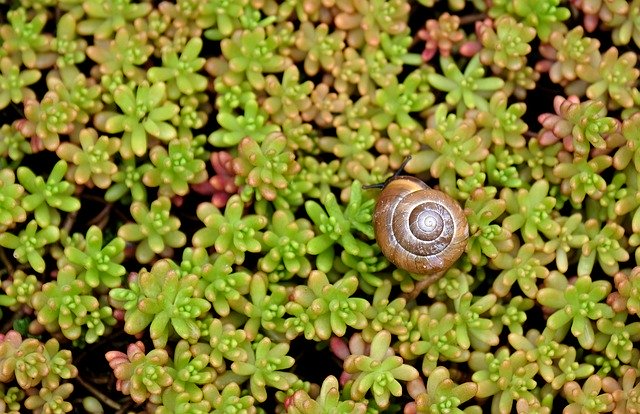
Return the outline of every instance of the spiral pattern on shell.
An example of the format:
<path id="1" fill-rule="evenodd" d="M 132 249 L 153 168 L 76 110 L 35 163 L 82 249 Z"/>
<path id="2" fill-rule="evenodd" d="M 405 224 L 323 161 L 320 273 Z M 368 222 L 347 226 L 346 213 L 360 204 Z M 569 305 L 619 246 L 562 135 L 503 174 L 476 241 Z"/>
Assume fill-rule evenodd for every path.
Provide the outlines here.
<path id="1" fill-rule="evenodd" d="M 462 208 L 456 201 L 444 193 L 430 188 L 416 177 L 400 176 L 392 179 L 385 185 L 378 199 L 374 212 L 374 228 L 377 240 L 383 254 L 398 267 L 417 274 L 430 275 L 445 271 L 461 256 L 465 249 L 468 236 L 468 224 Z"/>

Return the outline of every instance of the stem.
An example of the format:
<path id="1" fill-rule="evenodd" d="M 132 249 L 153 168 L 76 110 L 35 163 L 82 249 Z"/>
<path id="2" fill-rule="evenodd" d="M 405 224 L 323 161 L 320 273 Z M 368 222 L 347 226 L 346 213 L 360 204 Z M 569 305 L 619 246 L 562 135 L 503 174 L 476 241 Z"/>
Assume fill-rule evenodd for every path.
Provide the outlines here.
<path id="1" fill-rule="evenodd" d="M 404 293 L 400 296 L 408 302 L 417 298 L 417 296 L 421 293 L 427 288 L 438 280 L 443 276 L 445 272 L 443 271 L 426 277 L 423 279 L 416 282 L 412 291 Z"/>
<path id="2" fill-rule="evenodd" d="M 73 212 L 69 213 L 66 217 L 62 227 L 61 228 L 62 231 L 66 232 L 66 234 L 69 234 L 71 229 L 75 223 L 78 214 L 78 210 Z"/>
<path id="3" fill-rule="evenodd" d="M 464 25 L 476 22 L 477 21 L 483 20 L 488 17 L 486 13 L 479 13 L 477 14 L 473 14 L 464 16 L 460 18 L 460 22 L 459 23 L 461 26 Z"/>
<path id="4" fill-rule="evenodd" d="M 14 271 L 14 269 L 11 263 L 8 258 L 7 259 L 6 253 L 3 247 L 0 247 L 0 261 L 4 264 L 7 271 L 12 274 Z"/>
<path id="5" fill-rule="evenodd" d="M 105 395 L 90 384 L 83 380 L 79 374 L 75 379 L 86 389 L 98 399 L 102 402 L 115 410 L 121 410 L 122 406 L 116 402 Z"/>
<path id="6" fill-rule="evenodd" d="M 97 224 L 100 229 L 104 229 L 104 228 L 108 221 L 108 217 L 113 205 L 111 204 L 107 204 L 96 216 L 87 223 L 88 225 L 92 225 Z"/>
<path id="7" fill-rule="evenodd" d="M 124 414 L 128 412 L 129 408 L 133 406 L 134 404 L 133 400 L 130 400 L 127 404 L 123 405 L 117 412 L 116 410 L 116 414 Z"/>
<path id="8" fill-rule="evenodd" d="M 11 329 L 13 329 L 13 326 L 14 322 L 25 316 L 23 309 L 21 309 L 13 313 L 12 317 L 2 326 L 1 330 L 2 334 L 7 332 Z"/>

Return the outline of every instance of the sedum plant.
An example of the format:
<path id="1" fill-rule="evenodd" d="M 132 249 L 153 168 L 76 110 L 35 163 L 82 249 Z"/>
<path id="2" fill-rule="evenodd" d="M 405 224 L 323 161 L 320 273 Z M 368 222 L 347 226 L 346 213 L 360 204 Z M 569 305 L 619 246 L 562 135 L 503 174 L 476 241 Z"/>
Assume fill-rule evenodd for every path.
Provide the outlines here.
<path id="1" fill-rule="evenodd" d="M 20 0 L 0 7 L 0 412 L 264 413 L 564 413 L 638 412 L 640 252 L 640 98 L 637 55 L 640 36 L 640 0 L 444 0 L 240 0 L 236 1 Z M 373 230 L 381 188 L 393 176 L 410 176 L 452 197 L 463 209 L 469 232 L 462 255 L 437 277 L 425 279 L 396 266 L 383 255 L 386 241 Z M 431 226 L 414 210 L 388 223 Z"/>
<path id="2" fill-rule="evenodd" d="M 78 114 L 78 110 L 69 102 L 61 97 L 54 91 L 48 91 L 43 98 L 39 101 L 35 99 L 27 100 L 24 105 L 24 110 L 26 121 L 20 125 L 19 129 L 22 134 L 29 137 L 37 143 L 31 145 L 39 150 L 43 148 L 52 151 L 56 150 L 61 141 L 61 136 L 69 134 L 74 131 L 74 123 Z"/>
<path id="3" fill-rule="evenodd" d="M 447 92 L 445 100 L 450 106 L 455 106 L 458 114 L 460 114 L 466 109 L 472 109 L 477 108 L 481 110 L 488 110 L 488 102 L 485 96 L 486 92 L 491 92 L 499 89 L 505 84 L 500 78 L 494 77 L 490 77 L 484 78 L 485 71 L 482 66 L 479 56 L 476 56 L 469 61 L 463 73 L 458 67 L 450 58 L 441 57 L 440 64 L 443 74 L 428 74 L 427 78 L 431 86 L 439 90 Z"/>
<path id="4" fill-rule="evenodd" d="M 145 268 L 131 280 L 128 288 L 118 288 L 111 290 L 110 295 L 112 299 L 116 301 L 116 307 L 125 310 L 125 329 L 128 333 L 133 334 L 143 331 L 146 327 L 150 327 L 151 337 L 157 347 L 165 346 L 170 336 L 174 332 L 184 339 L 195 342 L 199 337 L 200 333 L 195 321 L 212 307 L 209 302 L 198 295 L 202 293 L 197 288 L 198 277 L 192 274 L 182 276 L 171 265 L 168 259 L 157 261 L 148 272 Z"/>
<path id="5" fill-rule="evenodd" d="M 72 195 L 75 189 L 74 185 L 64 180 L 64 176 L 67 171 L 68 166 L 65 161 L 59 160 L 54 166 L 46 180 L 40 176 L 36 176 L 28 167 L 19 167 L 17 171 L 17 176 L 19 181 L 28 193 L 22 201 L 22 205 L 26 211 L 33 212 L 35 220 L 39 226 L 44 227 L 51 225 L 59 225 L 61 218 L 59 211 L 70 212 L 77 211 L 81 205 L 79 200 Z"/>
<path id="6" fill-rule="evenodd" d="M 484 65 L 493 65 L 513 71 L 521 69 L 526 63 L 526 55 L 530 53 L 531 49 L 530 43 L 536 35 L 536 30 L 532 27 L 518 22 L 512 17 L 508 15 L 503 15 L 496 19 L 493 23 L 495 27 L 481 25 L 477 30 L 479 35 L 479 39 L 483 47 L 479 57 Z"/>
<path id="7" fill-rule="evenodd" d="M 362 403 L 356 403 L 349 400 L 341 401 L 340 396 L 338 380 L 334 376 L 329 376 L 323 382 L 318 396 L 313 398 L 306 392 L 302 390 L 295 392 L 288 401 L 289 406 L 288 411 L 293 414 L 327 414 L 332 413 L 345 414 L 349 413 L 362 414 L 366 412 L 366 405 Z"/>
<path id="8" fill-rule="evenodd" d="M 268 36 L 264 28 L 260 27 L 253 31 L 245 30 L 236 31 L 228 38 L 223 39 L 220 43 L 223 56 L 227 59 L 230 71 L 225 74 L 225 78 L 229 78 L 228 82 L 236 84 L 244 78 L 248 81 L 251 86 L 259 90 L 264 89 L 265 81 L 264 73 L 281 72 L 289 65 L 290 59 L 276 53 L 277 42 L 273 36 Z"/>
<path id="9" fill-rule="evenodd" d="M 296 155 L 286 147 L 286 137 L 282 134 L 273 133 L 267 136 L 260 146 L 254 141 L 249 138 L 244 138 L 238 145 L 238 157 L 232 163 L 236 178 L 236 184 L 240 187 L 243 200 L 248 201 L 254 192 L 257 199 L 263 198 L 272 202 L 280 192 L 286 188 L 289 180 L 300 171 L 300 166 L 294 159 Z"/>
<path id="10" fill-rule="evenodd" d="M 371 218 L 371 210 L 373 206 L 373 200 L 362 201 L 362 188 L 357 181 L 353 181 L 350 203 L 342 210 L 333 194 L 328 194 L 323 201 L 324 208 L 315 201 L 306 201 L 305 209 L 319 231 L 313 239 L 308 242 L 308 252 L 313 255 L 317 255 L 316 264 L 319 270 L 329 270 L 335 254 L 333 244 L 340 244 L 347 253 L 360 257 L 367 257 L 373 255 L 373 249 L 360 239 L 355 237 L 351 229 L 357 230 L 371 237 L 373 232 L 370 222 Z"/>
<path id="11" fill-rule="evenodd" d="M 291 367 L 294 362 L 293 357 L 287 355 L 289 348 L 288 344 L 284 343 L 274 343 L 268 338 L 264 338 L 256 343 L 255 349 L 250 352 L 246 361 L 236 361 L 232 363 L 230 372 L 220 377 L 216 382 L 224 384 L 239 378 L 241 382 L 243 378 L 248 378 L 251 392 L 257 401 L 264 402 L 267 397 L 266 386 L 273 387 L 282 390 L 286 390 L 294 383 L 297 378 L 293 373 L 280 371 Z"/>
<path id="12" fill-rule="evenodd" d="M 164 388 L 171 386 L 173 380 L 168 371 L 169 359 L 168 353 L 163 349 L 154 349 L 145 354 L 145 346 L 139 341 L 128 345 L 126 353 L 118 351 L 111 351 L 105 356 L 117 379 L 116 387 L 126 395 L 130 395 L 133 400 L 141 403 L 148 399 L 153 402 L 160 402 L 160 396 Z"/>
<path id="13" fill-rule="evenodd" d="M 146 171 L 142 178 L 144 184 L 149 187 L 159 187 L 159 193 L 160 195 L 169 197 L 173 195 L 186 195 L 189 190 L 189 184 L 199 184 L 207 178 L 204 161 L 196 158 L 193 149 L 190 145 L 190 140 L 186 139 L 174 140 L 169 143 L 168 150 L 161 146 L 156 146 L 150 151 L 149 156 L 153 167 Z"/>
<path id="14" fill-rule="evenodd" d="M 388 331 L 381 331 L 373 337 L 371 344 L 371 350 L 369 355 L 351 355 L 344 362 L 345 372 L 353 375 L 353 384 L 351 384 L 351 396 L 355 399 L 371 390 L 377 404 L 382 408 L 388 406 L 390 395 L 398 396 L 402 394 L 402 387 L 398 381 L 409 381 L 417 379 L 419 375 L 418 371 L 412 366 L 404 364 L 402 358 L 388 353 L 391 337 Z"/>
<path id="15" fill-rule="evenodd" d="M 0 202 L 0 229 L 5 230 L 14 226 L 14 224 L 25 221 L 27 217 L 25 209 L 21 206 L 21 202 L 24 192 L 24 187 L 15 182 L 16 177 L 14 171 L 10 169 L 2 169 L 0 172 L 0 191 L 1 195 Z"/>
<path id="16" fill-rule="evenodd" d="M 55 59 L 55 54 L 50 53 L 50 43 L 52 36 L 42 32 L 47 22 L 47 13 L 41 12 L 28 14 L 24 8 L 17 8 L 6 13 L 6 23 L 0 29 L 0 37 L 3 41 L 3 54 L 7 54 L 12 58 L 22 63 L 27 67 L 31 69 L 48 67 Z"/>
<path id="17" fill-rule="evenodd" d="M 315 338 L 322 340 L 328 339 L 331 335 L 344 336 L 348 325 L 357 329 L 363 329 L 367 323 L 365 313 L 370 305 L 364 298 L 351 297 L 356 291 L 358 282 L 356 277 L 344 278 L 332 286 L 329 282 L 326 275 L 318 271 L 313 271 L 308 278 L 308 286 L 298 286 L 291 294 L 292 301 L 287 304 L 287 312 L 294 316 L 286 321 L 285 326 L 290 323 L 290 329 L 295 329 L 295 334 L 302 333 L 309 339 Z"/>
<path id="18" fill-rule="evenodd" d="M 429 413 L 427 412 L 442 413 L 449 412 L 458 414 L 478 412 L 478 406 L 472 406 L 461 409 L 459 406 L 470 400 L 477 393 L 477 385 L 472 382 L 468 382 L 458 385 L 450 379 L 448 370 L 444 367 L 437 367 L 429 377 L 426 386 L 421 379 L 411 382 L 407 386 L 411 394 L 415 396 L 415 400 L 416 412 L 421 413 Z"/>
<path id="19" fill-rule="evenodd" d="M 64 399 L 69 398 L 73 390 L 73 385 L 69 383 L 66 383 L 61 385 L 53 390 L 45 387 L 41 388 L 37 395 L 31 395 L 26 399 L 24 404 L 27 409 L 33 410 L 33 412 L 69 412 L 73 410 L 73 405 Z"/>
<path id="20" fill-rule="evenodd" d="M 12 249 L 14 250 L 13 256 L 21 263 L 26 264 L 27 262 L 36 273 L 43 273 L 46 268 L 46 263 L 43 257 L 45 253 L 45 246 L 57 242 L 60 236 L 60 232 L 58 228 L 51 225 L 39 230 L 38 223 L 32 219 L 18 235 L 6 232 L 0 233 L 0 246 Z"/>
<path id="21" fill-rule="evenodd" d="M 308 275 L 311 270 L 311 263 L 306 257 L 306 247 L 309 240 L 313 238 L 314 234 L 309 221 L 302 219 L 294 220 L 292 215 L 288 211 L 280 210 L 276 210 L 271 218 L 272 226 L 264 233 L 263 240 L 264 246 L 271 249 L 260 259 L 259 268 L 267 273 L 272 273 L 282 265 L 290 274 L 298 274 L 303 277 Z"/>
<path id="22" fill-rule="evenodd" d="M 97 132 L 93 129 L 84 129 L 79 132 L 79 145 L 77 145 L 67 142 L 61 144 L 56 151 L 57 155 L 62 159 L 72 164 L 68 169 L 67 174 L 72 177 L 74 182 L 79 185 L 83 185 L 90 182 L 96 186 L 103 189 L 110 187 L 113 175 L 118 171 L 117 165 L 112 160 L 112 156 L 119 150 L 120 142 L 117 138 L 104 136 L 98 137 Z"/>
<path id="23" fill-rule="evenodd" d="M 146 263 L 150 262 L 154 255 L 166 253 L 167 249 L 184 246 L 187 237 L 179 230 L 180 222 L 178 218 L 170 215 L 170 200 L 166 197 L 161 197 L 151 203 L 149 207 L 142 202 L 137 201 L 132 203 L 130 208 L 132 217 L 137 222 L 124 224 L 118 231 L 118 236 L 127 241 L 140 241 L 136 248 L 136 258 L 142 263 Z"/>
<path id="24" fill-rule="evenodd" d="M 232 252 L 237 264 L 243 263 L 245 256 L 245 252 L 259 252 L 262 248 L 261 242 L 262 234 L 259 230 L 265 227 L 267 223 L 266 217 L 259 215 L 243 215 L 244 205 L 240 197 L 236 195 L 229 198 L 223 215 L 217 207 L 209 203 L 204 203 L 199 206 L 197 212 L 198 216 L 203 222 L 205 227 L 198 230 L 193 237 L 193 244 L 197 247 L 208 247 L 213 246 L 218 253 Z"/>
<path id="25" fill-rule="evenodd" d="M 588 276 L 581 276 L 571 286 L 563 275 L 555 272 L 548 280 L 550 286 L 541 289 L 537 296 L 537 300 L 544 305 L 556 310 L 549 318 L 549 328 L 556 330 L 566 330 L 570 327 L 573 334 L 584 348 L 589 349 L 594 345 L 595 335 L 591 320 L 597 320 L 601 318 L 613 318 L 613 310 L 605 303 L 600 303 L 612 289 L 610 283 L 602 280 L 594 281 Z"/>
<path id="26" fill-rule="evenodd" d="M 0 93 L 0 109 L 6 108 L 11 102 L 17 104 L 24 100 L 35 99 L 35 93 L 28 86 L 37 82 L 41 78 L 41 73 L 37 69 L 33 69 L 21 71 L 18 64 L 8 57 L 3 57 L 0 61 L 0 86 L 3 90 Z"/>
<path id="27" fill-rule="evenodd" d="M 532 403 L 536 400 L 532 391 L 537 384 L 534 378 L 538 370 L 537 363 L 528 361 L 524 352 L 518 351 L 510 354 L 508 348 L 502 346 L 495 354 L 478 352 L 471 355 L 469 364 L 475 370 L 472 379 L 478 386 L 477 395 L 483 397 L 493 396 L 492 411 L 503 413 L 510 412 L 514 400 L 522 400 Z"/>
<path id="28" fill-rule="evenodd" d="M 100 117 L 96 119 L 96 124 L 100 129 L 112 134 L 123 132 L 122 141 L 120 152 L 124 158 L 130 158 L 135 155 L 142 156 L 148 148 L 149 137 L 153 137 L 163 141 L 168 141 L 177 137 L 177 132 L 174 126 L 168 122 L 179 112 L 179 107 L 174 103 L 166 100 L 166 85 L 160 81 L 152 84 L 144 83 L 137 87 L 135 92 L 127 86 L 122 85 L 116 88 L 113 96 L 115 102 L 123 113 L 101 113 Z"/>
<path id="29" fill-rule="evenodd" d="M 197 92 L 201 92 L 205 90 L 207 85 L 207 78 L 197 72 L 205 65 L 205 59 L 198 56 L 202 50 L 203 44 L 202 39 L 198 38 L 193 38 L 188 41 L 179 58 L 176 52 L 170 51 L 166 52 L 163 56 L 163 66 L 150 68 L 147 74 L 148 78 L 152 83 L 161 82 L 167 82 L 167 94 L 169 98 L 174 99 L 178 97 L 182 94 L 187 95 L 191 95 Z"/>
<path id="30" fill-rule="evenodd" d="M 0 343 L 0 370 L 2 374 L 2 382 L 10 382 L 14 377 L 21 388 L 28 389 L 42 383 L 44 389 L 57 389 L 62 379 L 70 379 L 78 376 L 78 370 L 71 362 L 72 353 L 68 350 L 61 350 L 60 345 L 56 339 L 50 339 L 45 344 L 34 338 L 23 338 L 17 331 L 11 330 L 2 336 Z"/>
<path id="31" fill-rule="evenodd" d="M 11 276 L 11 280 L 5 280 L 2 284 L 2 288 L 6 294 L 0 296 L 0 301 L 3 306 L 7 306 L 14 310 L 24 305 L 30 305 L 33 294 L 41 289 L 41 284 L 35 275 L 26 273 L 20 270 L 16 270 Z"/>
<path id="32" fill-rule="evenodd" d="M 56 280 L 43 285 L 41 291 L 35 293 L 31 300 L 32 306 L 38 313 L 38 320 L 47 330 L 54 332 L 59 329 L 65 337 L 74 340 L 80 337 L 83 326 L 88 323 L 91 313 L 98 310 L 100 305 L 98 300 L 92 296 L 90 287 L 82 280 L 78 279 L 75 269 L 69 265 L 59 270 Z"/>
<path id="33" fill-rule="evenodd" d="M 101 229 L 96 226 L 91 226 L 87 232 L 85 239 L 87 244 L 82 250 L 72 245 L 65 248 L 65 255 L 71 264 L 81 269 L 78 273 L 78 277 L 86 282 L 90 287 L 95 288 L 102 285 L 112 288 L 120 286 L 122 277 L 126 272 L 125 267 L 120 264 L 124 258 L 125 240 L 119 237 L 114 238 L 103 246 L 103 234 Z"/>

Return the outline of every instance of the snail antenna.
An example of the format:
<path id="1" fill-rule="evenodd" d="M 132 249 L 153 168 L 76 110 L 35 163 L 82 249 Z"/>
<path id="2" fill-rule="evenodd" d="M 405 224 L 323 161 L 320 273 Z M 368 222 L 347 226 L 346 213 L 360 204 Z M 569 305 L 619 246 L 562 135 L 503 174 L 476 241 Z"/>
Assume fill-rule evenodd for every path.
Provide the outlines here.
<path id="1" fill-rule="evenodd" d="M 374 184 L 364 185 L 363 184 L 362 189 L 369 189 L 376 188 L 380 189 L 384 188 L 385 184 L 386 183 L 378 183 Z"/>
<path id="2" fill-rule="evenodd" d="M 369 189 L 376 188 L 380 189 L 384 188 L 387 183 L 392 179 L 398 177 L 403 171 L 405 167 L 411 159 L 412 158 L 409 154 L 404 160 L 396 172 L 388 179 L 385 181 L 386 182 L 367 185 L 362 186 L 363 189 Z"/>
<path id="3" fill-rule="evenodd" d="M 393 177 L 396 177 L 400 175 L 404 170 L 404 169 L 409 162 L 412 158 L 411 155 L 408 155 L 404 160 L 398 169 L 393 175 Z"/>

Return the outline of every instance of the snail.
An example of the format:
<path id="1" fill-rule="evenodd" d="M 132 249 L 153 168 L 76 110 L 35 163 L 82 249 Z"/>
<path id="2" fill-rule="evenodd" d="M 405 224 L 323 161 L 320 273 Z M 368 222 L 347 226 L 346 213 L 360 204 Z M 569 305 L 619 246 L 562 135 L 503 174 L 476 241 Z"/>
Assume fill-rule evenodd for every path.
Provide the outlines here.
<path id="1" fill-rule="evenodd" d="M 385 182 L 365 187 L 382 189 L 374 209 L 373 218 L 375 237 L 385 257 L 398 267 L 413 273 L 437 278 L 456 262 L 465 250 L 467 240 L 469 236 L 468 223 L 462 208 L 455 200 L 443 192 L 433 189 L 416 177 L 399 175 L 403 168 L 411 158 L 409 157 L 403 163 L 399 170 Z"/>

